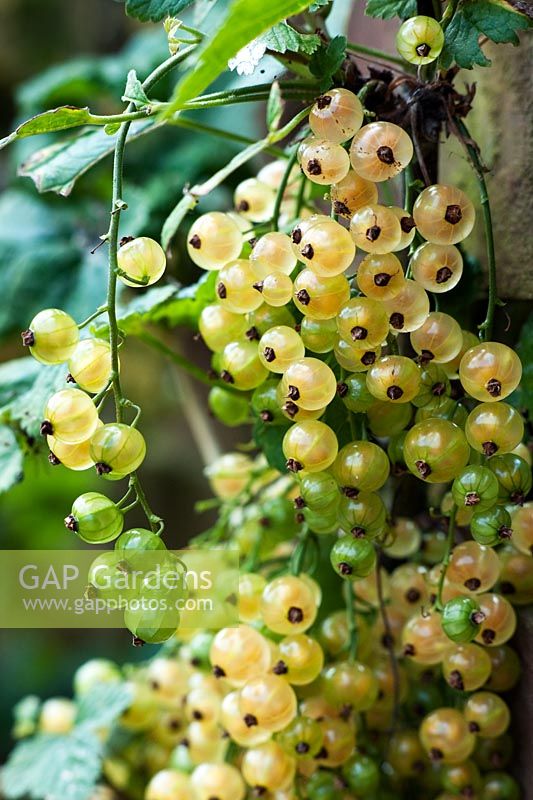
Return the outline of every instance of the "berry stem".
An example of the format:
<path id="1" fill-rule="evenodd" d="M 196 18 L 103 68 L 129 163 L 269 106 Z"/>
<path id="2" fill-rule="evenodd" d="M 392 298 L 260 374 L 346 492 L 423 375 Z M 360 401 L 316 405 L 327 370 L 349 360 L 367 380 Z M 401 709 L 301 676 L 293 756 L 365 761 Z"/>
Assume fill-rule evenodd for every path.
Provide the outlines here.
<path id="1" fill-rule="evenodd" d="M 343 591 L 345 603 L 348 632 L 348 660 L 352 663 L 356 660 L 358 643 L 358 634 L 354 603 L 355 599 L 353 585 L 352 581 L 348 580 L 343 582 Z"/>
<path id="2" fill-rule="evenodd" d="M 388 616 L 384 598 L 381 565 L 382 555 L 382 551 L 379 549 L 376 567 L 376 588 L 380 615 L 382 619 L 385 636 L 385 646 L 388 652 L 390 661 L 393 679 L 393 700 L 392 733 L 396 726 L 398 720 L 400 705 L 400 679 L 397 659 L 394 649 L 394 643 L 390 621 Z"/>
<path id="3" fill-rule="evenodd" d="M 99 307 L 97 310 L 84 320 L 78 324 L 78 328 L 81 329 L 85 327 L 93 320 L 107 311 L 107 304 Z"/>
<path id="4" fill-rule="evenodd" d="M 460 0 L 449 0 L 448 4 L 444 12 L 440 21 L 441 26 L 444 32 L 452 20 L 452 19 L 457 9 Z"/>
<path id="5" fill-rule="evenodd" d="M 300 537 L 291 557 L 289 566 L 291 574 L 297 576 L 301 573 L 303 564 L 305 557 L 309 540 L 310 530 L 308 525 L 304 523 Z"/>
<path id="6" fill-rule="evenodd" d="M 233 142 L 247 145 L 254 144 L 255 140 L 249 137 L 198 122 L 189 118 L 180 115 L 170 120 L 171 124 L 180 127 L 220 138 Z M 270 146 L 263 151 L 276 158 L 285 158 L 288 156 L 283 149 L 274 146 Z"/>
<path id="7" fill-rule="evenodd" d="M 401 57 L 388 54 L 378 49 L 367 47 L 357 43 L 347 42 L 346 49 L 357 54 L 364 55 L 381 60 L 383 60 L 389 63 L 396 64 L 405 69 L 406 65 L 405 61 Z"/>
<path id="8" fill-rule="evenodd" d="M 150 525 L 152 531 L 157 533 L 159 535 L 164 528 L 162 519 L 153 513 L 147 499 L 136 472 L 130 476 L 129 484 L 135 492 L 138 503 L 140 504 Z"/>
<path id="9" fill-rule="evenodd" d="M 280 211 L 283 198 L 290 176 L 290 174 L 296 162 L 298 153 L 298 145 L 296 145 L 293 150 L 289 158 L 277 192 L 275 203 L 273 211 L 271 224 L 274 231 L 278 230 Z"/>
<path id="10" fill-rule="evenodd" d="M 456 119 L 455 124 L 459 133 L 459 138 L 467 152 L 477 179 L 483 216 L 485 238 L 487 255 L 488 275 L 488 300 L 486 316 L 484 322 L 479 326 L 480 336 L 484 341 L 491 340 L 493 332 L 495 310 L 497 303 L 497 277 L 495 248 L 491 212 L 490 202 L 484 174 L 484 169 L 479 155 L 479 151 L 466 126 L 462 120 Z"/>
<path id="11" fill-rule="evenodd" d="M 439 611 L 443 609 L 442 595 L 447 569 L 449 564 L 454 543 L 455 531 L 455 526 L 457 510 L 457 507 L 454 503 L 450 511 L 446 548 L 442 562 L 442 566 L 437 589 L 437 596 L 435 600 L 434 607 Z"/>

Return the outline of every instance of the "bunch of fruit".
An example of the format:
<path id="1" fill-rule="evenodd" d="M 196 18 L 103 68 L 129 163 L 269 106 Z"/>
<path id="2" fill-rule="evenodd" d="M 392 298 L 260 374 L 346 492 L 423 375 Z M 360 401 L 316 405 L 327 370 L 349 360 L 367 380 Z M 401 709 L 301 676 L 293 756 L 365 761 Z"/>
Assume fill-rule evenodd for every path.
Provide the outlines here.
<path id="1" fill-rule="evenodd" d="M 190 259 L 202 269 L 216 272 L 214 300 L 201 313 L 198 330 L 212 354 L 212 368 L 228 386 L 212 388 L 208 402 L 215 417 L 232 426 L 254 419 L 257 438 L 276 431 L 278 455 L 253 459 L 243 453 L 228 453 L 206 470 L 220 506 L 220 521 L 198 544 L 239 545 L 243 559 L 237 600 L 240 625 L 189 637 L 180 631 L 172 649 L 133 674 L 134 701 L 119 724 L 132 732 L 131 741 L 105 764 L 107 779 L 120 791 L 128 789 L 133 776 L 148 782 L 145 800 L 242 800 L 246 796 L 313 800 L 414 797 L 516 800 L 521 793 L 513 777 L 502 771 L 511 761 L 508 705 L 502 697 L 520 678 L 520 660 L 508 643 L 517 627 L 514 606 L 533 601 L 533 504 L 526 501 L 531 488 L 531 461 L 520 413 L 505 400 L 519 386 L 522 365 L 514 351 L 502 343 L 480 339 L 438 308 L 438 296 L 458 285 L 463 269 L 462 243 L 476 221 L 473 203 L 459 188 L 438 184 L 423 188 L 410 209 L 379 203 L 379 186 L 403 174 L 408 198 L 417 187 L 409 167 L 415 149 L 407 132 L 391 122 L 367 121 L 359 97 L 345 88 L 334 88 L 318 98 L 309 115 L 309 130 L 287 162 L 274 161 L 236 187 L 233 212 L 208 212 L 195 220 L 187 236 Z M 55 462 L 79 470 L 95 464 L 98 474 L 111 481 L 132 474 L 144 459 L 145 444 L 135 424 L 100 423 L 98 409 L 117 374 L 111 347 L 99 339 L 79 339 L 79 327 L 66 313 L 53 309 L 39 313 L 23 336 L 35 357 L 46 364 L 66 363 L 77 388 L 65 388 L 49 398 L 42 427 Z M 117 542 L 96 560 L 89 581 L 96 595 L 115 597 L 118 564 L 137 550 L 165 549 L 157 533 L 141 530 L 122 532 L 124 507 L 92 492 L 77 499 L 65 524 L 88 543 Z M 119 276 L 130 286 L 150 285 L 162 275 L 166 257 L 153 240 L 133 239 L 118 250 Z M 428 63 L 440 53 L 442 35 L 418 18 L 402 28 L 399 44 L 413 63 Z M 162 642 L 174 635 L 180 615 L 162 619 L 126 610 L 126 624 L 139 642 Z M 393 487 L 412 476 L 427 485 L 428 503 L 410 518 L 397 514 Z M 90 662 L 77 682 L 81 694 L 88 683 L 121 679 L 115 667 Z M 53 714 L 42 708 L 41 729 L 54 732 Z M 319 186 L 327 187 L 331 215 L 316 199 Z M 331 587 L 331 597 L 322 597 L 321 584 Z M 98 580 L 104 570 L 111 593 Z"/>

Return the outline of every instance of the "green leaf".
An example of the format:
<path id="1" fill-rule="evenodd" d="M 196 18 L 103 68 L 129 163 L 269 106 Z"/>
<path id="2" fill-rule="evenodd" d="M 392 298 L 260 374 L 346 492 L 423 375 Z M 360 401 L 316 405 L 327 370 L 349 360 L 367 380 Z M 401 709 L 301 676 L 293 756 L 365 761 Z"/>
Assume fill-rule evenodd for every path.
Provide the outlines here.
<path id="1" fill-rule="evenodd" d="M 417 14 L 417 0 L 367 0 L 365 13 L 369 16 L 385 19 L 389 19 L 398 16 L 404 20 Z"/>
<path id="2" fill-rule="evenodd" d="M 196 200 L 192 196 L 185 194 L 179 201 L 165 221 L 161 233 L 161 244 L 164 250 L 166 250 L 186 215 L 196 206 Z"/>
<path id="3" fill-rule="evenodd" d="M 170 115 L 182 107 L 184 103 L 200 93 L 226 69 L 228 61 L 242 48 L 273 26 L 287 17 L 297 14 L 305 10 L 309 4 L 309 0 L 233 0 L 224 19 L 214 36 L 206 41 L 199 52 L 197 63 L 178 83 L 167 113 Z"/>
<path id="4" fill-rule="evenodd" d="M 41 734 L 29 740 L 24 740 L 16 746 L 2 772 L 2 782 L 3 796 L 9 800 L 13 798 L 26 797 L 36 800 L 43 798 L 47 800 L 89 800 L 93 792 L 101 771 L 101 760 L 103 745 L 100 739 L 88 727 L 78 727 L 71 734 L 64 736 Z"/>
<path id="5" fill-rule="evenodd" d="M 20 448 L 15 435 L 12 429 L 5 425 L 0 425 L 0 493 L 7 491 L 12 486 L 22 480 L 23 476 L 23 454 Z"/>
<path id="6" fill-rule="evenodd" d="M 282 117 L 284 105 L 281 93 L 280 86 L 278 81 L 274 81 L 268 98 L 266 114 L 268 131 L 278 130 L 279 126 Z"/>
<path id="7" fill-rule="evenodd" d="M 180 13 L 192 4 L 194 0 L 126 0 L 126 12 L 129 16 L 137 18 L 142 22 L 158 22 L 165 19 L 168 16 L 174 16 Z"/>
<path id="8" fill-rule="evenodd" d="M 114 151 L 115 139 L 106 134 L 103 129 L 92 129 L 82 132 L 76 136 L 36 151 L 19 169 L 19 175 L 32 178 L 40 193 L 52 191 L 65 196 L 69 195 L 78 179 L 106 156 Z M 132 124 L 127 140 L 131 141 L 155 129 L 154 120 L 143 120 Z"/>
<path id="9" fill-rule="evenodd" d="M 346 56 L 346 47 L 347 41 L 345 36 L 335 36 L 328 44 L 321 45 L 319 49 L 314 52 L 309 63 L 309 67 L 312 74 L 321 79 L 321 88 L 328 88 L 331 84 L 333 76 L 341 66 Z"/>
<path id="10" fill-rule="evenodd" d="M 77 725 L 82 724 L 92 726 L 96 728 L 108 727 L 131 705 L 133 694 L 130 686 L 121 682 L 95 684 L 79 701 L 76 720 Z"/>
<path id="11" fill-rule="evenodd" d="M 35 439 L 40 436 L 40 425 L 43 419 L 44 408 L 50 395 L 62 388 L 66 388 L 66 381 L 67 371 L 65 365 L 54 366 L 38 365 L 39 368 L 30 387 L 0 410 L 0 420 L 9 423 L 16 423 L 27 436 Z"/>
<path id="12" fill-rule="evenodd" d="M 282 444 L 283 438 L 287 430 L 287 426 L 266 424 L 258 419 L 253 426 L 252 434 L 255 442 L 266 458 L 270 466 L 285 474 L 287 470 L 285 457 L 283 453 Z"/>
<path id="13" fill-rule="evenodd" d="M 37 361 L 31 357 L 23 357 L 6 362 L 0 365 L 0 408 L 8 404 L 18 396 L 22 394 L 32 386 L 41 367 Z"/>
<path id="14" fill-rule="evenodd" d="M 519 386 L 515 392 L 513 392 L 508 401 L 518 409 L 525 409 L 529 414 L 530 419 L 533 419 L 533 314 L 531 314 L 522 327 L 519 341 L 517 345 L 516 350 L 522 362 L 522 378 Z"/>
<path id="15" fill-rule="evenodd" d="M 0 140 L 0 149 L 17 139 L 64 130 L 88 124 L 94 119 L 88 108 L 76 108 L 72 106 L 64 106 L 47 111 L 32 118 L 21 124 L 8 136 Z"/>
<path id="16" fill-rule="evenodd" d="M 445 45 L 439 61 L 445 69 L 455 62 L 459 67 L 471 69 L 474 65 L 487 66 L 491 63 L 482 50 L 479 44 L 479 36 L 484 35 L 496 43 L 520 43 L 516 32 L 532 26 L 530 20 L 504 0 L 469 0 L 461 4 L 447 27 Z"/>
<path id="17" fill-rule="evenodd" d="M 285 22 L 276 25 L 260 37 L 260 41 L 265 44 L 267 48 L 275 52 L 282 53 L 289 51 L 310 54 L 314 52 L 320 47 L 321 41 L 319 36 L 315 34 L 301 34 Z"/>
<path id="18" fill-rule="evenodd" d="M 122 100 L 126 102 L 132 102 L 139 107 L 145 106 L 150 104 L 150 101 L 143 88 L 141 82 L 138 78 L 135 70 L 130 70 L 128 74 L 126 86 Z"/>

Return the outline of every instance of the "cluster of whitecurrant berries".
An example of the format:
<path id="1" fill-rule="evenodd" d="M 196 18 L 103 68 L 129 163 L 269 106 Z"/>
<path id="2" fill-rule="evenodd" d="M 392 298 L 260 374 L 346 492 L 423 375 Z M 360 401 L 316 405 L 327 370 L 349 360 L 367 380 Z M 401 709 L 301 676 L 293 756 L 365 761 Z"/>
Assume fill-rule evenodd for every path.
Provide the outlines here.
<path id="1" fill-rule="evenodd" d="M 258 431 L 278 427 L 287 469 L 285 475 L 242 453 L 229 453 L 210 466 L 208 476 L 222 507 L 216 542 L 238 543 L 246 559 L 236 598 L 240 625 L 180 638 L 177 655 L 161 656 L 133 675 L 134 702 L 119 724 L 140 735 L 104 764 L 109 782 L 126 793 L 134 774 L 148 780 L 146 800 L 241 800 L 245 797 L 391 800 L 395 797 L 485 800 L 516 800 L 521 795 L 514 779 L 501 770 L 510 764 L 509 709 L 501 694 L 516 686 L 521 671 L 518 657 L 508 643 L 517 625 L 514 606 L 533 601 L 533 504 L 525 502 L 531 489 L 530 462 L 521 415 L 505 401 L 521 380 L 520 360 L 507 345 L 479 340 L 448 314 L 431 310 L 430 298 L 457 286 L 464 264 L 458 244 L 473 230 L 473 203 L 459 189 L 445 185 L 428 186 L 417 197 L 412 210 L 380 203 L 378 185 L 401 174 L 413 158 L 413 144 L 404 129 L 384 121 L 365 123 L 360 99 L 346 89 L 332 89 L 316 101 L 309 118 L 311 133 L 298 147 L 299 172 L 276 160 L 236 187 L 234 211 L 206 213 L 195 220 L 187 237 L 190 257 L 201 268 L 216 272 L 216 299 L 202 311 L 198 329 L 213 354 L 213 368 L 229 388 L 213 387 L 209 401 L 214 415 L 233 426 L 254 417 Z M 35 356 L 48 363 L 66 362 L 79 388 L 63 390 L 49 400 L 43 426 L 55 458 L 76 469 L 95 463 L 105 478 L 119 478 L 138 468 L 145 446 L 133 425 L 100 425 L 92 393 L 104 391 L 110 379 L 110 352 L 101 340 L 78 341 L 78 326 L 60 311 L 38 314 L 26 336 Z M 82 495 L 66 522 L 88 542 L 118 541 L 103 572 L 116 570 L 113 553 L 155 548 L 156 533 L 122 530 L 122 510 L 101 495 Z M 393 514 L 390 472 L 400 480 L 409 473 L 428 485 L 432 514 L 413 519 Z M 319 584 L 303 571 L 322 549 L 321 542 L 330 542 L 336 598 L 322 598 Z M 129 275 L 124 259 L 129 247 L 142 252 L 137 284 L 152 282 L 154 258 L 137 239 L 119 250 L 119 268 Z M 129 619 L 129 629 L 146 641 L 162 641 L 172 634 L 171 619 L 158 626 Z M 80 684 L 120 679 L 114 668 L 89 661 Z M 326 187 L 333 215 L 316 214 L 306 181 Z M 42 730 L 56 731 L 63 710 L 43 709 Z M 458 525 L 458 541 L 448 554 L 442 520 Z M 91 580 L 96 594 L 107 591 L 96 568 Z M 290 558 L 290 542 L 301 532 L 300 556 Z M 415 38 L 416 58 L 432 60 Z M 327 599 L 338 610 L 320 612 Z M 82 373 L 88 360 L 91 382 Z M 344 580 L 347 608 L 341 608 Z"/>

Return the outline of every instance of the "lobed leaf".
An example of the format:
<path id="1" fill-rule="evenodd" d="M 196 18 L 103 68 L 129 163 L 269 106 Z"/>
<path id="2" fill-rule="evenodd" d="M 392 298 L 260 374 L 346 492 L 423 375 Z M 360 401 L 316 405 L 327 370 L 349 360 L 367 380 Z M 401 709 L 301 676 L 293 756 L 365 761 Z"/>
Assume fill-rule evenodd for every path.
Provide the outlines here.
<path id="1" fill-rule="evenodd" d="M 195 0 L 126 0 L 126 13 L 130 16 L 137 18 L 142 22 L 159 22 L 169 16 L 174 16 L 180 13 L 192 4 Z"/>
<path id="2" fill-rule="evenodd" d="M 307 54 L 311 54 L 317 50 L 321 44 L 321 40 L 319 36 L 315 34 L 301 34 L 285 22 L 281 22 L 273 27 L 259 39 L 265 44 L 268 49 L 280 53 L 285 53 L 286 51 L 299 52 Z"/>
<path id="3" fill-rule="evenodd" d="M 331 84 L 333 76 L 340 68 L 346 56 L 346 47 L 347 41 L 345 36 L 335 36 L 326 46 L 326 43 L 313 53 L 309 63 L 309 67 L 312 74 L 319 78 L 321 89 L 327 89 Z"/>
<path id="4" fill-rule="evenodd" d="M 404 20 L 417 14 L 417 0 L 367 0 L 365 13 L 369 16 L 384 19 L 389 19 L 398 16 Z"/>

